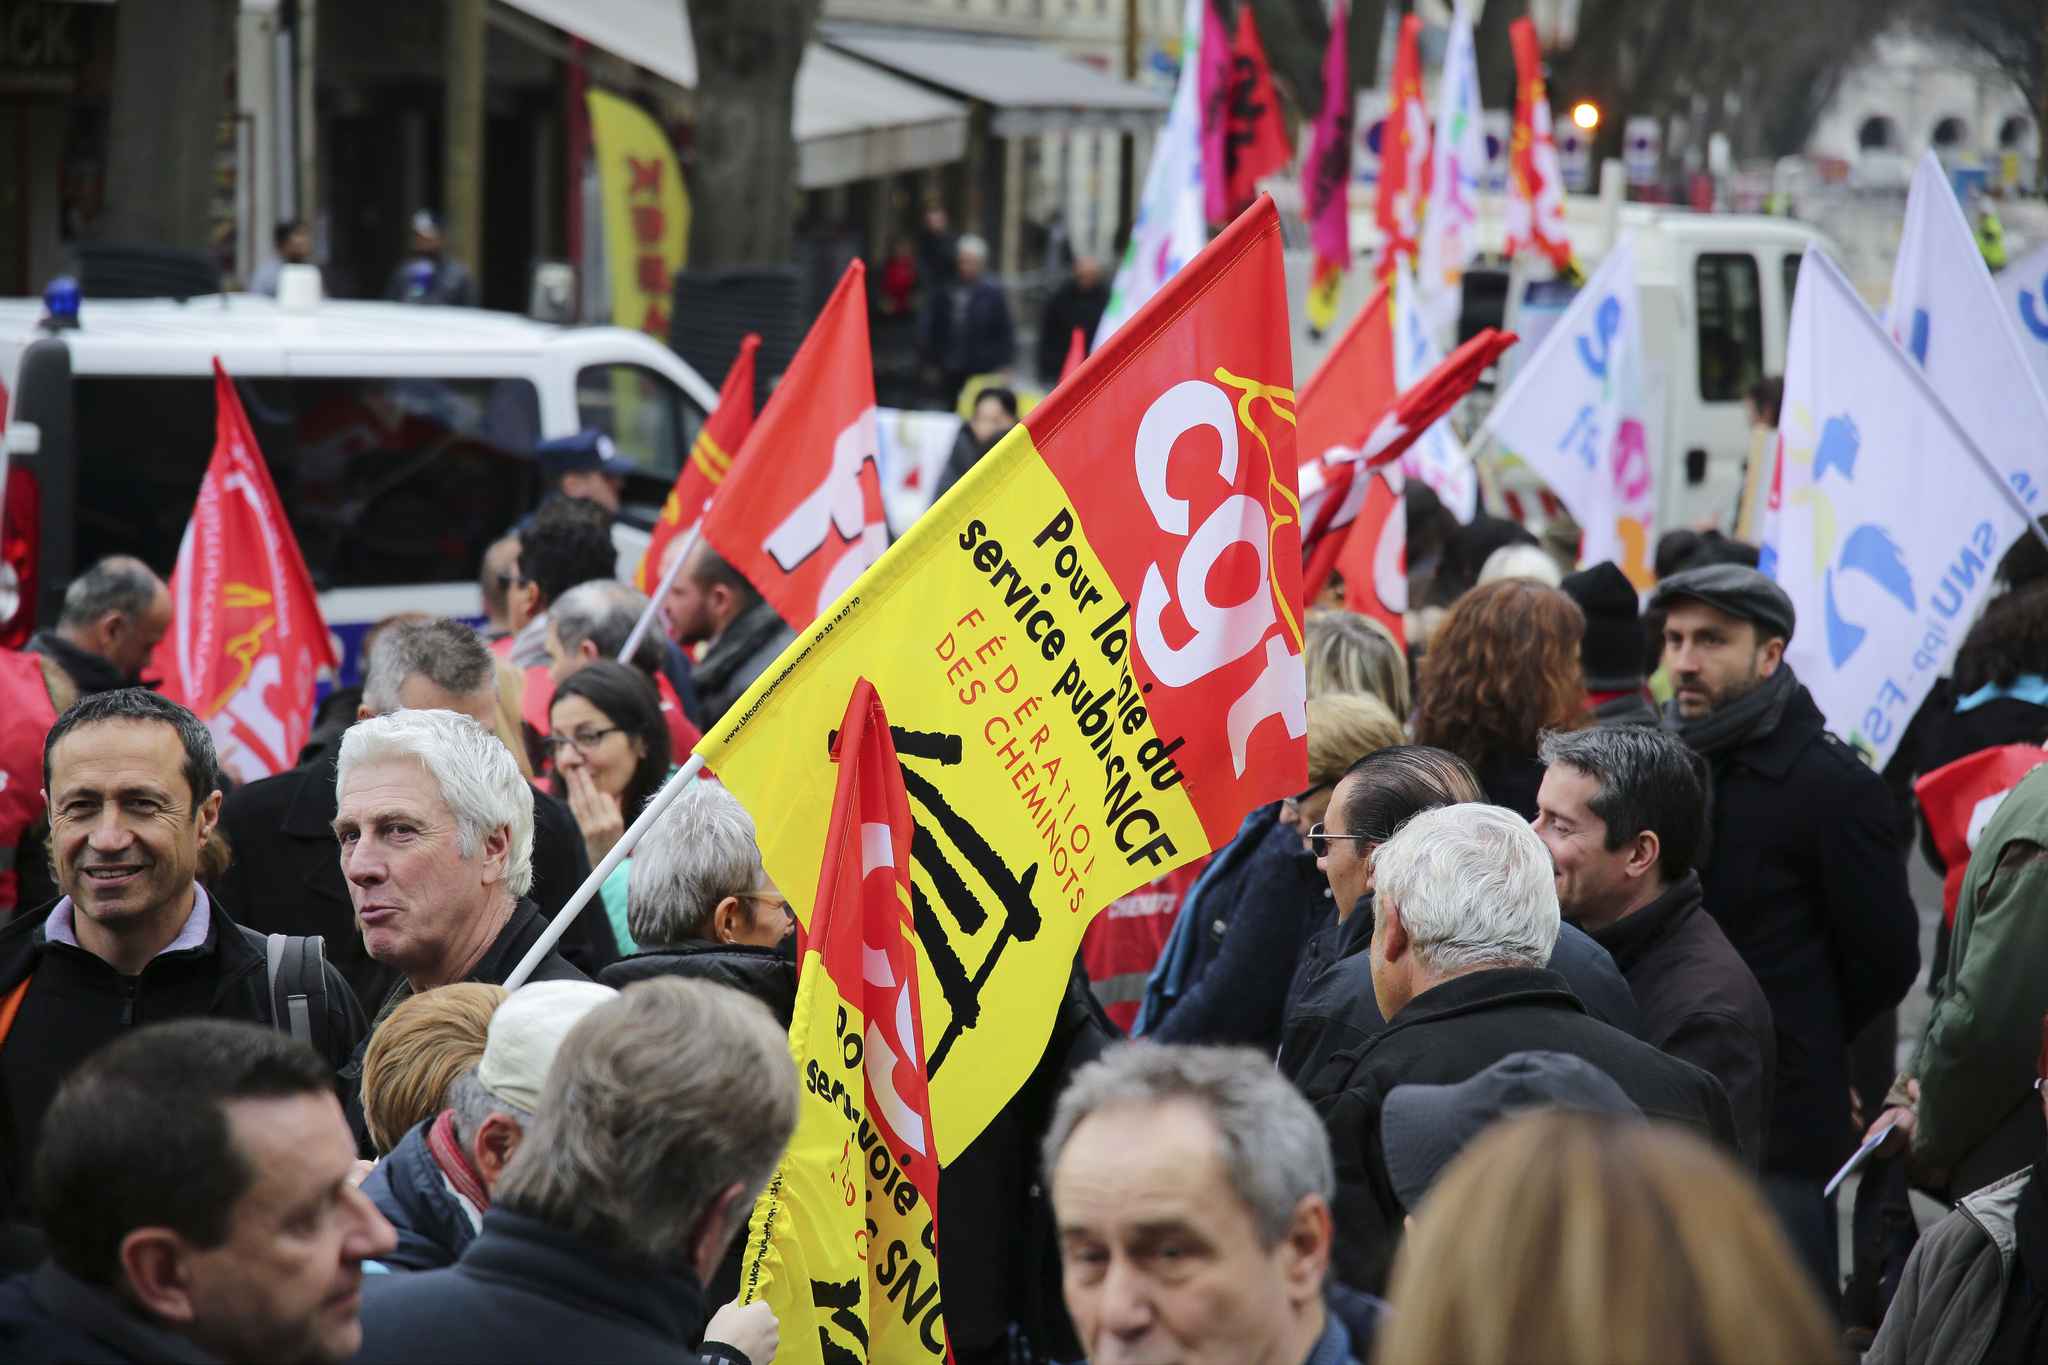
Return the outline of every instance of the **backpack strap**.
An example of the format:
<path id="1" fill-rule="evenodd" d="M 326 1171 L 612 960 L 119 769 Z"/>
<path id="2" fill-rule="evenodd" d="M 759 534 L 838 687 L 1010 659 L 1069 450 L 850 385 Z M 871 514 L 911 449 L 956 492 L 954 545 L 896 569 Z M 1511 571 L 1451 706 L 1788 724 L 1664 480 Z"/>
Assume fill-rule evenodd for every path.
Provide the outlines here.
<path id="1" fill-rule="evenodd" d="M 293 1038 L 321 1049 L 327 1007 L 323 940 L 318 936 L 299 936 L 273 932 L 265 937 L 267 983 L 275 1026 L 289 1032 Z"/>

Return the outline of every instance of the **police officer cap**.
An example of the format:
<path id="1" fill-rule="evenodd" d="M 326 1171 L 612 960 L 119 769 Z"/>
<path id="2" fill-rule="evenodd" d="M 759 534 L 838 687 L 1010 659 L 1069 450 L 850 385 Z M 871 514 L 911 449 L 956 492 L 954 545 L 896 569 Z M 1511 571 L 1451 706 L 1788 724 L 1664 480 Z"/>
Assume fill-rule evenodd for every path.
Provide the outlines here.
<path id="1" fill-rule="evenodd" d="M 1721 563 L 1690 569 L 1661 580 L 1648 603 L 1652 611 L 1664 611 L 1682 600 L 1696 600 L 1754 624 L 1762 638 L 1792 639 L 1796 616 L 1792 601 L 1778 585 L 1760 571 L 1738 564 Z"/>
<path id="2" fill-rule="evenodd" d="M 552 479 L 571 473 L 594 471 L 623 478 L 638 469 L 631 461 L 617 456 L 614 444 L 609 435 L 595 429 L 585 429 L 572 436 L 555 438 L 540 443 L 535 449 L 535 455 L 547 477 Z"/>

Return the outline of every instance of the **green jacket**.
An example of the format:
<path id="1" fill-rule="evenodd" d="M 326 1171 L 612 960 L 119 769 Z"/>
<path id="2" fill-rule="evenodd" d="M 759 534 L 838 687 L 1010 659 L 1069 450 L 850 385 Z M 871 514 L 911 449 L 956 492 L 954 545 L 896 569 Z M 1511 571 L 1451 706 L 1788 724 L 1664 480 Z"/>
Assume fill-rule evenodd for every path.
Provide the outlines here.
<path id="1" fill-rule="evenodd" d="M 2031 1170 L 2020 1170 L 1991 1186 L 1971 1194 L 1917 1242 L 1904 1267 L 1896 1294 L 1869 1350 L 1862 1365 L 1979 1365 L 1996 1335 L 2016 1255 L 2015 1214 Z"/>
<path id="2" fill-rule="evenodd" d="M 1922 1086 L 1913 1154 L 1921 1167 L 1950 1173 L 1950 1190 L 1970 1191 L 2036 1159 L 2042 1139 L 2041 1111 L 2033 1089 L 2044 1014 L 2048 1014 L 2048 765 L 2030 772 L 1997 808 L 1974 849 L 1960 890 L 1947 973 L 1940 983 L 1913 1071 Z"/>

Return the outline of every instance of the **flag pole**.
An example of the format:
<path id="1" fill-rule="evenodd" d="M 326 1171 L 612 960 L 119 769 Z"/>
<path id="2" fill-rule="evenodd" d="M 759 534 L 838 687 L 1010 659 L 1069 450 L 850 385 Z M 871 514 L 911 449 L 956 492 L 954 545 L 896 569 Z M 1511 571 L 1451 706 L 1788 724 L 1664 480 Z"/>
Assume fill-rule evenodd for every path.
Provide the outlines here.
<path id="1" fill-rule="evenodd" d="M 1920 364 L 1904 351 L 1850 285 L 1832 258 L 1818 248 L 1809 246 L 1801 265 L 1818 259 L 1831 286 L 1842 292 L 1853 306 L 1851 310 L 1889 346 L 1899 353 L 1914 384 L 1986 476 L 1996 487 L 2044 549 L 2048 549 L 2048 532 L 2018 493 L 1977 444 L 1935 389 Z"/>
<path id="2" fill-rule="evenodd" d="M 596 895 L 604 880 L 631 855 L 640 840 L 689 782 L 695 781 L 705 764 L 702 755 L 694 754 L 672 775 L 552 919 L 538 939 L 503 983 L 508 991 L 518 989 L 557 944 L 576 917 Z"/>
<path id="3" fill-rule="evenodd" d="M 673 585 L 683 566 L 694 552 L 701 538 L 702 515 L 687 533 L 678 552 L 671 557 L 670 562 L 635 626 L 622 647 L 617 657 L 620 662 L 630 663 L 635 652 L 650 630 L 662 601 Z"/>

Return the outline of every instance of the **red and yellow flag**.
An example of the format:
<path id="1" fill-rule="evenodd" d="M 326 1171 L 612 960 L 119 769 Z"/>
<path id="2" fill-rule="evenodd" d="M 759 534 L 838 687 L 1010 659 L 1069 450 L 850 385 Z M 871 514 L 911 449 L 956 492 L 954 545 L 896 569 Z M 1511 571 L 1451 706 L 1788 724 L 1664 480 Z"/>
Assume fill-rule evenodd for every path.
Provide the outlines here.
<path id="1" fill-rule="evenodd" d="M 877 420 L 863 263 L 851 262 L 729 466 L 725 482 L 703 516 L 703 537 L 729 563 L 743 574 L 793 627 L 805 628 L 882 554 L 889 541 L 879 476 Z"/>
<path id="2" fill-rule="evenodd" d="M 803 942 L 789 1044 L 801 1079 L 800 1115 L 787 1154 L 753 1211 L 742 1269 L 741 1301 L 767 1300 L 784 1329 L 778 1360 L 828 1365 L 847 1360 L 906 1362 L 950 1360 L 936 1264 L 936 1219 L 939 1167 L 927 1085 L 909 865 L 914 834 L 903 773 L 881 701 L 869 681 L 859 678 L 829 750 L 838 767 L 815 898 Z"/>
<path id="3" fill-rule="evenodd" d="M 1538 251 L 1548 258 L 1555 270 L 1563 274 L 1571 269 L 1572 251 L 1566 227 L 1562 173 L 1543 74 L 1541 50 L 1535 26 L 1526 16 L 1510 23 L 1510 34 L 1517 67 L 1517 103 L 1510 145 L 1510 194 L 1507 207 L 1506 249 L 1510 258 L 1524 251 Z"/>
<path id="4" fill-rule="evenodd" d="M 1392 75 L 1392 101 L 1383 127 L 1376 219 L 1384 240 L 1378 272 L 1382 279 L 1391 278 L 1396 258 L 1405 253 L 1413 262 L 1419 250 L 1421 212 L 1429 194 L 1431 129 L 1423 93 L 1419 42 L 1422 25 L 1420 17 L 1412 13 L 1403 17 Z"/>
<path id="5" fill-rule="evenodd" d="M 217 442 L 186 528 L 170 583 L 175 621 L 152 655 L 151 666 L 166 696 L 188 707 L 209 725 L 225 771 L 247 782 L 291 768 L 311 730 L 316 673 L 336 662 L 310 576 L 232 381 L 216 357 Z"/>
<path id="6" fill-rule="evenodd" d="M 942 1163 L 959 1154 L 1006 1105 L 1039 1060 L 1088 921 L 1111 900 L 1230 839 L 1248 809 L 1306 785 L 1306 708 L 1291 359 L 1278 214 L 1264 197 L 1200 253 L 835 600 L 729 711 L 697 750 L 754 814 L 767 868 L 783 888 L 819 885 L 836 776 L 825 746 L 856 680 L 870 678 L 889 703 L 914 826 L 911 884 L 934 1127 Z"/>
<path id="7" fill-rule="evenodd" d="M 757 334 L 747 333 L 725 377 L 718 402 L 699 433 L 668 496 L 635 575 L 635 585 L 643 592 L 652 593 L 660 582 L 663 556 L 669 544 L 698 521 L 706 504 L 723 481 L 754 422 L 755 363 L 761 339 Z"/>

